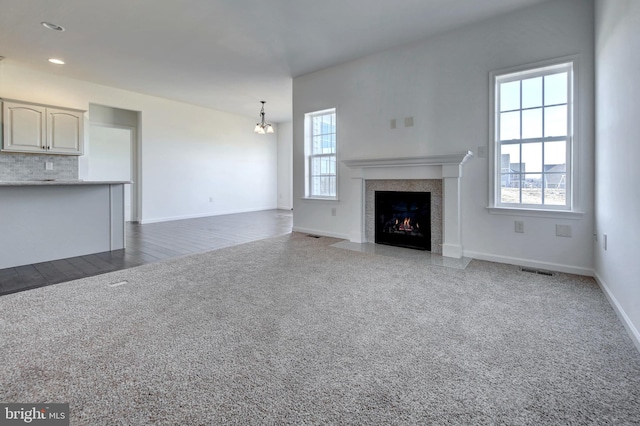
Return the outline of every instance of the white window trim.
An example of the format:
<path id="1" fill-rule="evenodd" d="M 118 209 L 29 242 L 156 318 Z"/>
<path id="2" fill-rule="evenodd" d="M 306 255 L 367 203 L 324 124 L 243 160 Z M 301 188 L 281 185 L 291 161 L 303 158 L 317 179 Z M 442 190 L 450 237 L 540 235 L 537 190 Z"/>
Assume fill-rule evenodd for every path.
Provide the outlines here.
<path id="1" fill-rule="evenodd" d="M 338 137 L 339 127 L 337 124 L 338 115 L 337 108 L 334 107 L 310 112 L 304 114 L 304 152 L 305 164 L 304 168 L 305 174 L 305 188 L 303 200 L 316 201 L 332 201 L 334 202 L 339 200 L 339 166 L 338 155 L 339 135 Z M 336 196 L 325 196 L 311 195 L 310 180 L 310 170 L 311 148 L 310 144 L 312 143 L 311 132 L 311 118 L 318 115 L 324 115 L 329 113 L 334 113 L 336 117 L 336 192 Z"/>
<path id="2" fill-rule="evenodd" d="M 580 169 L 579 156 L 580 150 L 577 145 L 581 144 L 580 126 L 581 104 L 581 76 L 579 64 L 580 55 L 572 55 L 493 71 L 489 73 L 489 85 L 490 89 L 489 104 L 489 116 L 490 120 L 489 133 L 489 191 L 487 211 L 492 214 L 497 214 L 521 216 L 547 217 L 569 219 L 578 219 L 584 214 L 580 207 L 580 192 L 578 175 Z M 497 77 L 508 74 L 523 73 L 539 68 L 551 67 L 555 65 L 561 65 L 571 62 L 573 73 L 572 77 L 571 120 L 572 135 L 567 138 L 570 162 L 568 174 L 571 184 L 568 207 L 557 208 L 553 206 L 529 205 L 500 205 L 498 198 L 499 171 L 496 167 L 497 161 L 496 132 L 498 124 L 496 111 Z"/>

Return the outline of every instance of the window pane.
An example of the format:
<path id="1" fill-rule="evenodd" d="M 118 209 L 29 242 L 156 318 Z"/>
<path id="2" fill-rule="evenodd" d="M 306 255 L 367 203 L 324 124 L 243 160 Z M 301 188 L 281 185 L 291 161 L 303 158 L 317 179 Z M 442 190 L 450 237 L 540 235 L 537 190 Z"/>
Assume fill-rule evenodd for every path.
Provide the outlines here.
<path id="1" fill-rule="evenodd" d="M 324 175 L 325 174 L 335 174 L 335 157 L 322 157 L 320 163 L 321 164 L 320 169 L 320 173 Z"/>
<path id="2" fill-rule="evenodd" d="M 322 127 L 322 116 L 314 116 L 312 119 L 312 131 L 313 135 L 318 135 L 322 133 L 321 131 Z"/>
<path id="3" fill-rule="evenodd" d="M 544 160 L 545 172 L 566 172 L 566 141 L 559 141 L 557 142 L 546 142 L 544 148 Z"/>
<path id="4" fill-rule="evenodd" d="M 335 176 L 312 177 L 312 194 L 316 196 L 335 196 L 336 192 L 336 183 Z"/>
<path id="5" fill-rule="evenodd" d="M 520 144 L 510 144 L 508 145 L 502 145 L 501 154 L 501 166 L 502 172 L 510 172 L 514 170 L 512 166 L 514 164 L 519 165 L 515 167 L 516 171 L 519 171 L 520 155 Z"/>
<path id="6" fill-rule="evenodd" d="M 542 205 L 542 174 L 530 174 L 528 173 L 524 175 L 522 193 L 522 203 L 527 204 Z"/>
<path id="7" fill-rule="evenodd" d="M 311 159 L 311 169 L 310 173 L 313 177 L 320 174 L 321 164 L 321 159 L 320 157 L 316 157 Z"/>
<path id="8" fill-rule="evenodd" d="M 545 174 L 544 201 L 545 205 L 566 205 L 566 181 L 565 174 L 561 173 L 553 173 L 549 174 Z"/>
<path id="9" fill-rule="evenodd" d="M 320 136 L 314 136 L 313 138 L 313 142 L 312 155 L 314 155 L 322 153 L 322 137 Z"/>
<path id="10" fill-rule="evenodd" d="M 544 89 L 545 105 L 563 104 L 567 103 L 567 80 L 568 74 L 566 72 L 547 76 L 544 77 L 545 88 Z"/>
<path id="11" fill-rule="evenodd" d="M 500 133 L 499 140 L 507 140 L 520 139 L 520 111 L 513 112 L 501 113 L 500 118 Z"/>
<path id="12" fill-rule="evenodd" d="M 522 145 L 522 163 L 524 163 L 524 166 L 521 171 L 530 173 L 533 172 L 537 172 L 538 173 L 542 171 L 542 143 L 540 142 L 538 143 L 527 143 Z"/>
<path id="13" fill-rule="evenodd" d="M 535 108 L 537 109 L 526 110 L 522 111 L 522 138 L 537 138 L 542 137 L 542 108 Z"/>
<path id="14" fill-rule="evenodd" d="M 319 177 L 312 177 L 312 188 L 311 186 L 312 195 L 321 195 L 321 178 Z"/>
<path id="15" fill-rule="evenodd" d="M 326 134 L 322 136 L 321 135 L 322 141 L 322 149 L 319 153 L 326 154 L 330 154 L 335 153 L 335 134 Z"/>
<path id="16" fill-rule="evenodd" d="M 518 109 L 520 108 L 520 81 L 513 81 L 515 82 L 504 83 L 500 84 L 500 111 L 506 111 Z"/>
<path id="17" fill-rule="evenodd" d="M 537 77 L 530 79 L 522 80 L 522 108 L 526 108 L 537 107 L 542 106 L 542 77 Z"/>
<path id="18" fill-rule="evenodd" d="M 327 115 L 323 115 L 322 118 L 322 133 L 331 133 L 335 132 L 334 120 L 334 116 L 333 114 L 329 114 Z"/>
<path id="19" fill-rule="evenodd" d="M 519 181 L 510 181 L 511 186 L 507 186 L 503 185 L 501 189 L 500 199 L 501 203 L 518 204 L 520 203 L 520 188 Z M 503 176 L 503 181 L 509 178 Z"/>
<path id="20" fill-rule="evenodd" d="M 555 107 L 546 107 L 544 112 L 545 126 L 545 137 L 562 136 L 567 136 L 567 106 L 557 106 Z"/>

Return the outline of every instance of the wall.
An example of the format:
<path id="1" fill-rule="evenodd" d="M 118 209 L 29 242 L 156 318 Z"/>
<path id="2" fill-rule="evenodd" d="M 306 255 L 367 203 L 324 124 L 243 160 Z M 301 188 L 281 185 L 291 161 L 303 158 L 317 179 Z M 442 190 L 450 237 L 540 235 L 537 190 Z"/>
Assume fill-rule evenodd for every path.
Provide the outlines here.
<path id="1" fill-rule="evenodd" d="M 292 192 L 293 194 L 292 181 L 293 147 L 293 141 L 292 122 L 279 123 L 277 129 L 278 151 L 278 209 L 291 210 L 293 207 Z"/>
<path id="2" fill-rule="evenodd" d="M 640 171 L 637 164 L 640 153 L 638 113 L 640 109 L 640 57 L 634 53 L 640 50 L 640 2 L 633 0 L 597 1 L 596 6 L 596 118 L 596 225 L 598 240 L 595 251 L 595 265 L 596 277 L 624 321 L 639 350 L 640 348 L 640 246 L 640 193 L 638 186 Z M 607 249 L 604 248 L 604 234 L 607 234 Z"/>
<path id="3" fill-rule="evenodd" d="M 394 49 L 294 79 L 293 95 L 294 117 L 294 229 L 346 238 L 350 235 L 355 196 L 348 169 L 340 163 L 339 171 L 339 202 L 304 200 L 304 155 L 303 122 L 305 113 L 333 107 L 337 107 L 338 160 L 362 158 L 405 157 L 454 153 L 488 146 L 489 124 L 489 73 L 494 70 L 570 55 L 579 55 L 580 79 L 579 84 L 580 98 L 578 124 L 580 151 L 577 174 L 579 207 L 585 214 L 576 220 L 509 215 L 488 214 L 488 158 L 476 158 L 464 165 L 462 184 L 462 241 L 465 255 L 477 258 L 546 268 L 589 275 L 592 271 L 593 189 L 593 6 L 592 0 L 559 0 L 544 3 L 443 34 L 425 41 Z M 572 228 L 573 238 L 555 237 L 555 224 L 569 224 Z M 514 233 L 514 220 L 524 220 L 525 234 Z M 414 117 L 414 127 L 404 127 L 404 117 Z M 390 129 L 390 119 L 398 119 L 398 129 Z M 337 215 L 332 217 L 331 208 L 336 208 Z"/>
<path id="4" fill-rule="evenodd" d="M 85 109 L 92 103 L 141 112 L 140 134 L 142 153 L 142 222 L 150 222 L 276 208 L 277 168 L 277 143 L 275 135 L 258 135 L 253 133 L 254 119 L 168 100 L 31 70 L 6 59 L 0 65 L 0 96 L 28 101 Z"/>

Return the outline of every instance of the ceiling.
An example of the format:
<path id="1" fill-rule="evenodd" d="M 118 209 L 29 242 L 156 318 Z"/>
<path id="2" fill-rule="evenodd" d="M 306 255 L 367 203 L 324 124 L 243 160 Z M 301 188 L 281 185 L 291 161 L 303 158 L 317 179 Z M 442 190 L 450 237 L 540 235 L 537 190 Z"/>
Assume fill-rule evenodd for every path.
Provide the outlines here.
<path id="1" fill-rule="evenodd" d="M 261 100 L 266 101 L 267 121 L 282 122 L 291 120 L 292 78 L 376 52 L 419 40 L 476 21 L 515 10 L 545 0 L 173 0 L 0 0 L 0 56 L 28 67 L 65 76 L 257 118 Z M 40 25 L 43 20 L 65 27 L 65 32 L 51 31 Z M 62 58 L 66 65 L 53 65 L 46 60 L 52 57 Z"/>

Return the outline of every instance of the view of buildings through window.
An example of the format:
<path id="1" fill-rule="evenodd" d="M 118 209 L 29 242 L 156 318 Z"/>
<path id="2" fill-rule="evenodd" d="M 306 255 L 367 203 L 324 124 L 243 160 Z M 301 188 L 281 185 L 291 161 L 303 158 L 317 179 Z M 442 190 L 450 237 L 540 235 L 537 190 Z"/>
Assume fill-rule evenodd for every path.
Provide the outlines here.
<path id="1" fill-rule="evenodd" d="M 572 65 L 569 63 L 520 72 L 496 77 L 496 158 L 499 176 L 497 183 L 497 205 L 546 206 L 553 208 L 570 208 L 570 198 L 571 184 L 570 177 L 572 70 Z"/>

